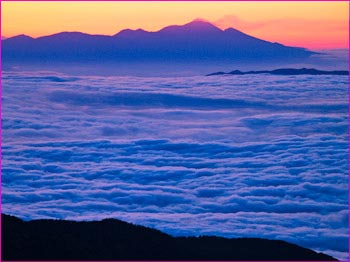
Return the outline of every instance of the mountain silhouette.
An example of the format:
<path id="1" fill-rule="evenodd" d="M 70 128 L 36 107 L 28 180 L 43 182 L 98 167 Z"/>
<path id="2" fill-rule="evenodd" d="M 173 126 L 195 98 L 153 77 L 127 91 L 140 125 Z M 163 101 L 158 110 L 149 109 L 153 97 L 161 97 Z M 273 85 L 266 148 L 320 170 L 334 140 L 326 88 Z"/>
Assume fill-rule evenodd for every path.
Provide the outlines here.
<path id="1" fill-rule="evenodd" d="M 207 21 L 195 20 L 184 25 L 174 25 L 166 27 L 156 32 L 149 32 L 141 29 L 135 30 L 126 29 L 112 36 L 98 35 L 91 35 L 78 32 L 63 32 L 48 36 L 33 38 L 23 35 L 2 40 L 3 62 L 42 61 L 84 62 L 91 61 L 105 62 L 112 61 L 120 62 L 127 61 L 160 61 L 165 62 L 182 61 L 265 61 L 296 60 L 306 58 L 315 53 L 302 48 L 285 46 L 281 44 L 268 42 L 248 35 L 233 28 L 222 30 Z"/>
<path id="2" fill-rule="evenodd" d="M 349 71 L 343 70 L 338 70 L 328 71 L 320 70 L 312 68 L 303 68 L 299 69 L 289 68 L 280 68 L 282 69 L 269 70 L 255 71 L 251 71 L 243 72 L 239 70 L 235 70 L 227 73 L 223 72 L 217 72 L 208 74 L 205 76 L 226 75 L 238 75 L 257 74 L 261 74 L 282 75 L 349 75 Z"/>
<path id="3" fill-rule="evenodd" d="M 310 260 L 319 261 L 323 260 L 336 261 L 332 257 L 283 241 L 252 238 L 242 238 L 230 239 L 219 237 L 173 237 L 157 230 L 131 224 L 115 219 L 105 219 L 101 221 L 81 222 L 58 220 L 39 220 L 25 221 L 9 215 L 2 214 L 2 259 L 6 261 L 13 260 L 29 260 L 33 261 L 40 260 L 171 260 L 270 260 L 295 260 L 303 261 Z"/>

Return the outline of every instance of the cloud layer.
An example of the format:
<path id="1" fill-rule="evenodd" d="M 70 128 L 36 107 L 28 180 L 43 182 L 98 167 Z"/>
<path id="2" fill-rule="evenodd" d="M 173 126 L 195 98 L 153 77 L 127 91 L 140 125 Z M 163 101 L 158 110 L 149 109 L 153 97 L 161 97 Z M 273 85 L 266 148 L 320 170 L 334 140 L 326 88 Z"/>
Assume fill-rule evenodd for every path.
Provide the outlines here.
<path id="1" fill-rule="evenodd" d="M 3 212 L 29 219 L 40 218 L 58 218 L 80 220 L 93 220 L 112 217 L 160 229 L 174 235 L 220 235 L 228 237 L 260 237 L 286 240 L 345 259 L 347 249 L 347 78 L 342 76 L 238 76 L 216 77 L 160 78 L 115 77 L 69 77 L 46 72 L 31 74 L 23 72 L 3 75 Z"/>

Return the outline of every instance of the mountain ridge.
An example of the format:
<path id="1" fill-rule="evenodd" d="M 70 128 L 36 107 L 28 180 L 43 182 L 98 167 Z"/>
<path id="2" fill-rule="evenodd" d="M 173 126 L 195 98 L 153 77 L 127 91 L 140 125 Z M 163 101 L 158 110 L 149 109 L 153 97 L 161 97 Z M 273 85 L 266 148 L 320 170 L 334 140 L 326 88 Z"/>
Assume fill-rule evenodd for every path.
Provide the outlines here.
<path id="1" fill-rule="evenodd" d="M 2 228 L 2 254 L 4 260 L 128 260 L 261 260 L 297 260 L 301 261 L 310 260 L 320 260 L 336 261 L 330 256 L 320 253 L 280 240 L 270 240 L 255 238 L 234 238 L 230 239 L 212 236 L 190 237 L 173 237 L 158 230 L 132 224 L 116 219 L 104 219 L 100 221 L 73 221 L 45 219 L 25 221 L 13 216 L 2 214 L 1 218 Z"/>
<path id="2" fill-rule="evenodd" d="M 349 71 L 343 70 L 336 70 L 330 71 L 320 70 L 313 68 L 302 68 L 298 69 L 294 68 L 279 68 L 281 69 L 269 70 L 253 71 L 249 71 L 243 72 L 239 70 L 234 70 L 230 72 L 218 72 L 207 74 L 206 76 L 228 75 L 242 75 L 261 74 L 282 75 L 349 75 Z"/>
<path id="3" fill-rule="evenodd" d="M 233 28 L 222 30 L 208 22 L 196 20 L 183 25 L 171 25 L 154 32 L 149 32 L 142 29 L 133 30 L 129 29 L 122 30 L 113 36 L 101 35 L 92 35 L 79 32 L 62 32 L 51 35 L 36 38 L 26 37 L 13 37 L 2 40 L 4 62 L 41 61 L 59 61 L 74 62 L 95 61 L 99 62 L 112 61 L 139 61 L 143 62 L 154 61 L 163 61 L 167 62 L 176 61 L 249 61 L 299 60 L 307 58 L 316 53 L 303 48 L 286 46 L 278 43 L 274 43 L 251 36 Z"/>
<path id="4" fill-rule="evenodd" d="M 7 40 L 18 37 L 19 36 L 24 36 L 28 37 L 32 39 L 39 39 L 39 38 L 52 36 L 63 33 L 78 33 L 86 35 L 95 36 L 102 36 L 113 37 L 125 31 L 130 32 L 141 31 L 149 33 L 157 33 L 168 29 L 185 27 L 189 28 L 190 27 L 198 27 L 199 25 L 208 27 L 212 28 L 213 27 L 217 29 L 217 31 L 221 31 L 221 32 L 229 30 L 230 31 L 231 29 L 242 33 L 244 33 L 240 31 L 231 27 L 224 30 L 220 29 L 210 22 L 198 19 L 194 19 L 194 20 L 183 25 L 172 25 L 166 26 L 158 30 L 154 31 L 148 31 L 141 28 L 135 29 L 128 28 L 122 29 L 118 32 L 114 34 L 110 35 L 104 34 L 91 34 L 78 31 L 62 31 L 46 35 L 35 37 L 30 36 L 25 34 L 21 34 L 10 37 L 5 37 L 7 38 L 2 40 Z"/>

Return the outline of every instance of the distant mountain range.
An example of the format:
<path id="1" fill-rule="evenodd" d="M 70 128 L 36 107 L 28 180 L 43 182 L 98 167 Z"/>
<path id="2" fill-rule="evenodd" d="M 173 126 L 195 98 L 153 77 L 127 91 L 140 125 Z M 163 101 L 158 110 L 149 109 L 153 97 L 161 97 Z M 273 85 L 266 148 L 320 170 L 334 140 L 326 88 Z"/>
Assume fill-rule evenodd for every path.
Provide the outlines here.
<path id="1" fill-rule="evenodd" d="M 99 35 L 91 35 L 78 32 L 63 32 L 52 35 L 35 38 L 24 35 L 20 35 L 2 40 L 2 50 L 3 62 L 29 62 L 33 61 L 44 62 L 52 62 L 56 61 L 63 62 L 123 62 L 127 61 L 148 62 L 171 62 L 196 61 L 201 62 L 224 61 L 285 61 L 293 61 L 306 58 L 315 53 L 302 48 L 292 47 L 266 41 L 248 35 L 233 28 L 222 30 L 208 22 L 195 20 L 184 25 L 179 26 L 175 25 L 166 27 L 156 32 L 148 32 L 141 29 L 135 30 L 125 29 L 113 36 Z"/>
<path id="2" fill-rule="evenodd" d="M 226 75 L 240 75 L 261 74 L 282 75 L 349 75 L 349 71 L 342 70 L 334 71 L 329 71 L 319 70 L 312 68 L 308 69 L 308 68 L 295 69 L 291 68 L 281 68 L 283 69 L 279 69 L 268 71 L 270 70 L 256 71 L 251 71 L 243 72 L 239 70 L 235 70 L 227 73 L 223 72 L 217 72 L 208 74 L 205 76 Z"/>
<path id="3" fill-rule="evenodd" d="M 332 257 L 283 241 L 252 238 L 242 238 L 230 239 L 219 237 L 173 237 L 157 230 L 135 225 L 114 219 L 105 219 L 101 221 L 81 222 L 58 220 L 40 220 L 24 221 L 15 217 L 2 214 L 1 218 L 2 222 L 2 260 L 7 261 L 14 260 L 18 261 L 25 260 L 35 261 L 40 260 L 161 260 L 246 260 L 254 261 L 259 260 L 269 261 L 273 260 L 312 261 L 319 261 L 323 260 L 336 261 Z"/>

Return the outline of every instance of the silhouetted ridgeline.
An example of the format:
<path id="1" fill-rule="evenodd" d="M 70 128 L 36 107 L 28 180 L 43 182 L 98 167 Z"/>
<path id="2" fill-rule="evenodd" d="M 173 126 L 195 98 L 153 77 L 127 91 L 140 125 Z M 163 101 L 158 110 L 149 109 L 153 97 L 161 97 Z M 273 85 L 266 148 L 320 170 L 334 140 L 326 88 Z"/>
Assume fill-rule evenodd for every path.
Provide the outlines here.
<path id="1" fill-rule="evenodd" d="M 258 74 L 262 74 L 283 75 L 349 75 L 349 71 L 327 71 L 319 70 L 312 68 L 310 69 L 306 68 L 296 69 L 288 68 L 284 68 L 282 69 L 278 69 L 270 71 L 266 70 L 260 71 L 253 71 L 243 72 L 239 70 L 235 70 L 227 73 L 223 72 L 217 72 L 209 74 L 205 75 L 207 76 L 222 75 L 237 75 Z"/>
<path id="2" fill-rule="evenodd" d="M 115 219 L 107 219 L 96 222 L 79 222 L 59 220 L 36 220 L 25 222 L 15 217 L 2 214 L 2 260 L 9 260 L 305 260 L 337 260 L 329 256 L 282 241 L 251 238 L 229 239 L 217 237 L 173 237 L 157 230 L 131 224 Z"/>
<path id="3" fill-rule="evenodd" d="M 293 61 L 307 58 L 316 53 L 303 48 L 292 47 L 270 42 L 248 35 L 233 28 L 222 30 L 212 24 L 202 21 L 193 21 L 184 25 L 178 26 L 168 26 L 156 32 L 148 32 L 141 29 L 135 30 L 126 29 L 112 36 L 100 35 L 91 35 L 78 32 L 63 32 L 52 35 L 35 38 L 24 35 L 20 35 L 2 40 L 2 53 L 3 63 L 12 62 L 71 62 L 124 62 L 136 61 L 140 62 L 161 61 L 166 62 L 183 61 L 187 63 L 191 61 L 259 61 Z"/>

